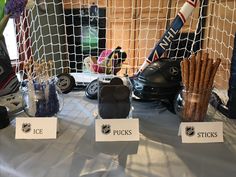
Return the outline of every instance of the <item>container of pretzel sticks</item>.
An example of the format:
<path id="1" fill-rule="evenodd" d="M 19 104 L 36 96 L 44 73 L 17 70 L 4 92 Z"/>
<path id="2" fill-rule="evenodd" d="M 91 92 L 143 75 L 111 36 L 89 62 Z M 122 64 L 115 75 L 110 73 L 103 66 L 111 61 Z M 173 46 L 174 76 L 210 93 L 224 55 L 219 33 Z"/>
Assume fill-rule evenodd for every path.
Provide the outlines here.
<path id="1" fill-rule="evenodd" d="M 60 89 L 56 86 L 57 80 L 55 77 L 53 77 L 51 69 L 52 69 L 52 63 L 51 61 L 47 62 L 43 61 L 40 63 L 35 62 L 31 61 L 25 62 L 24 68 L 27 76 L 27 78 L 22 85 L 23 85 L 21 89 L 22 95 L 23 100 L 24 110 L 28 116 L 35 117 L 49 117 L 53 116 L 59 112 L 62 108 L 63 104 L 63 98 Z"/>
<path id="2" fill-rule="evenodd" d="M 208 107 L 208 105 L 212 89 L 209 88 L 209 89 L 199 91 L 198 93 L 188 91 L 184 89 L 183 90 L 182 92 L 183 106 L 181 114 L 181 120 L 184 122 L 199 122 L 204 121 L 205 118 L 207 113 Z"/>
<path id="3" fill-rule="evenodd" d="M 189 58 L 185 59 L 181 62 L 181 66 L 182 80 L 184 88 L 182 91 L 182 109 L 180 114 L 182 121 L 187 122 L 201 122 L 205 120 L 206 115 L 211 94 L 214 82 L 214 78 L 221 61 L 220 59 L 213 59 L 209 58 L 207 53 L 202 54 L 198 52 L 197 56 L 193 55 Z"/>

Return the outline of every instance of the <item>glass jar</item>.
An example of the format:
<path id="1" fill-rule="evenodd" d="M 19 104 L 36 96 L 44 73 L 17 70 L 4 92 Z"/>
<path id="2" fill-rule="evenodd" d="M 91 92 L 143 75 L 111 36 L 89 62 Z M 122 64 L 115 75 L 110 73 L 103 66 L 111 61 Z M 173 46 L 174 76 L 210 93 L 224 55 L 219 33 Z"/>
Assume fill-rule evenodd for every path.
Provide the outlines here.
<path id="1" fill-rule="evenodd" d="M 40 82 L 32 81 L 34 82 L 30 81 L 25 82 L 24 86 L 21 88 L 23 101 L 24 109 L 24 110 L 28 116 L 37 117 L 50 117 L 55 115 L 62 109 L 63 103 L 63 98 L 60 90 L 56 85 L 56 79 L 53 78 L 44 82 L 38 83 Z"/>
<path id="2" fill-rule="evenodd" d="M 181 121 L 186 122 L 201 122 L 205 120 L 207 114 L 208 106 L 212 89 L 207 89 L 199 91 L 198 93 L 187 91 L 184 88 L 178 95 L 176 99 L 175 107 L 175 111 L 177 115 L 181 118 Z"/>
<path id="3" fill-rule="evenodd" d="M 98 78 L 98 108 L 98 112 L 99 118 L 108 119 L 117 119 L 128 118 L 132 117 L 131 97 L 132 91 L 131 85 L 127 77 L 106 76 L 102 76 Z"/>

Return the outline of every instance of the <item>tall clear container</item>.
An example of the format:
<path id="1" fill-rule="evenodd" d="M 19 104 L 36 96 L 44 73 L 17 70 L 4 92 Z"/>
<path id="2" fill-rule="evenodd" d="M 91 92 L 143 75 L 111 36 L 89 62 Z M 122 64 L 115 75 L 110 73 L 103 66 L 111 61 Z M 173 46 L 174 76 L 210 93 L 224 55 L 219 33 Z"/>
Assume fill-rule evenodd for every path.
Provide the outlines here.
<path id="1" fill-rule="evenodd" d="M 106 119 L 120 119 L 131 118 L 132 116 L 132 109 L 131 102 L 132 90 L 130 82 L 128 77 L 107 76 L 102 76 L 98 78 L 99 85 L 98 94 L 98 114 L 99 118 Z"/>

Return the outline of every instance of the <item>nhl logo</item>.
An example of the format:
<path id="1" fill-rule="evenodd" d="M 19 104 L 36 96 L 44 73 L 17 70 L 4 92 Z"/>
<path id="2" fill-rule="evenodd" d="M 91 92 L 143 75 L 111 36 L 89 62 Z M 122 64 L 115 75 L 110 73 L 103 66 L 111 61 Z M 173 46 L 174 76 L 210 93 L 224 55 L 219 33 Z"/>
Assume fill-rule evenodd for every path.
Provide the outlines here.
<path id="1" fill-rule="evenodd" d="M 23 123 L 22 126 L 22 131 L 25 133 L 27 133 L 31 131 L 31 124 L 29 123 Z"/>
<path id="2" fill-rule="evenodd" d="M 185 134 L 188 136 L 194 136 L 195 134 L 195 130 L 193 126 L 189 126 L 185 127 Z"/>
<path id="3" fill-rule="evenodd" d="M 111 126 L 108 124 L 103 124 L 101 128 L 102 133 L 107 135 L 107 134 L 111 133 Z"/>

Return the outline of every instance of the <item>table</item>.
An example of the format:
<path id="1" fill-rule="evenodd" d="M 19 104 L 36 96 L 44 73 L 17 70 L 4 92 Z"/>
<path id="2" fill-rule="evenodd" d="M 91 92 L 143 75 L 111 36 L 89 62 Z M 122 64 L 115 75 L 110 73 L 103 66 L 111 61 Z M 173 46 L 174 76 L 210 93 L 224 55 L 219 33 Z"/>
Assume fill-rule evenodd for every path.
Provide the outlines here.
<path id="1" fill-rule="evenodd" d="M 13 118 L 10 126 L 4 129 L 0 130 L 0 177 L 76 177 L 80 176 L 87 177 L 124 177 L 128 176 L 135 177 L 236 177 L 236 121 L 223 117 L 219 112 L 213 112 L 211 121 L 224 121 L 224 143 L 194 144 L 181 144 L 181 138 L 177 135 L 180 122 L 179 118 L 165 109 L 159 102 L 133 102 L 133 117 L 140 119 L 140 142 L 134 142 L 96 143 L 94 136 L 94 121 L 97 114 L 97 101 L 87 99 L 84 95 L 84 91 L 77 90 L 64 96 L 64 106 L 62 110 L 58 115 L 59 121 L 59 127 L 58 138 L 55 140 L 15 140 L 15 119 Z M 15 117 L 26 116 L 23 112 Z"/>

